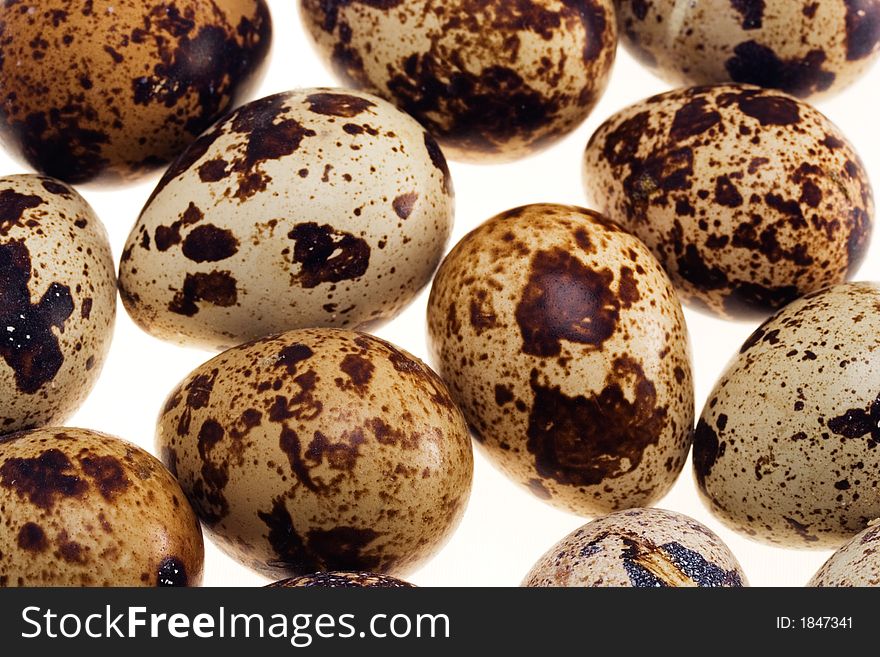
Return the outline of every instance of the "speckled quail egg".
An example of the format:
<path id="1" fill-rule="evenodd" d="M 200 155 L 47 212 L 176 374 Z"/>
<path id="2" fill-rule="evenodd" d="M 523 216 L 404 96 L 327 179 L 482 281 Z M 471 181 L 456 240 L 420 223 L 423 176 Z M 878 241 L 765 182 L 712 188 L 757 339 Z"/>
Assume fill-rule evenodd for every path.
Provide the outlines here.
<path id="1" fill-rule="evenodd" d="M 522 585 L 528 587 L 741 587 L 747 585 L 745 575 L 735 557 L 719 537 L 702 524 L 684 515 L 659 509 L 632 509 L 618 512 L 593 521 L 573 532 L 554 546 L 541 558 L 527 575 Z"/>
<path id="2" fill-rule="evenodd" d="M 832 555 L 808 583 L 812 587 L 880 587 L 880 524 L 875 523 L 870 527 L 863 531 Z"/>
<path id="3" fill-rule="evenodd" d="M 126 309 L 140 326 L 155 336 L 185 345 L 220 348 L 280 331 L 306 327 L 372 328 L 398 314 L 430 280 L 445 250 L 453 223 L 454 203 L 449 169 L 437 144 L 418 123 L 383 100 L 362 93 L 315 88 L 275 95 L 245 105 L 206 133 L 171 166 L 144 209 L 127 242 L 120 268 L 120 289 Z"/>
<path id="4" fill-rule="evenodd" d="M 543 500 L 576 514 L 589 515 L 653 503 L 669 490 L 684 464 L 691 442 L 694 417 L 694 397 L 687 332 L 680 305 L 669 280 L 644 244 L 593 211 L 558 205 L 530 205 L 495 216 L 465 237 L 443 262 L 433 287 L 428 308 L 429 338 L 433 360 L 465 414 L 478 445 L 500 470 Z"/>
<path id="5" fill-rule="evenodd" d="M 681 2 L 677 0 L 616 0 L 621 40 L 630 53 L 661 77 L 676 85 L 703 84 L 731 81 L 777 88 L 802 98 L 838 91 L 854 81 L 867 70 L 880 53 L 880 0 L 702 0 L 698 2 Z"/>
<path id="6" fill-rule="evenodd" d="M 333 572 L 320 572 L 314 574 L 291 578 L 276 582 L 267 586 L 267 588 L 303 588 L 307 587 L 318 588 L 414 588 L 412 584 L 389 576 L 371 573 Z"/>
<path id="7" fill-rule="evenodd" d="M 82 429 L 50 428 L 8 435 L 0 439 L 0 508 L 4 509 L 0 530 L 0 586 L 197 586 L 201 582 L 203 567 L 203 542 L 199 523 L 176 481 L 158 460 L 134 445 L 108 435 Z"/>
<path id="8" fill-rule="evenodd" d="M 868 283 L 852 283 L 832 287 L 793 302 L 758 328 L 744 344 L 711 393 L 698 424 L 694 441 L 693 465 L 698 485 L 706 504 L 727 525 L 759 540 L 790 547 L 813 548 L 838 547 L 880 515 L 880 448 L 880 286 Z"/>
<path id="9" fill-rule="evenodd" d="M 200 518 L 222 549 L 243 563 L 269 576 L 298 576 L 321 571 L 365 571 L 401 576 L 415 569 L 439 550 L 461 519 L 470 492 L 473 458 L 466 425 L 440 378 L 418 360 L 390 344 L 368 335 L 332 329 L 307 329 L 268 337 L 227 351 L 193 371 L 170 396 L 159 421 L 156 441 L 164 462 L 176 474 Z"/>
<path id="10" fill-rule="evenodd" d="M 52 424 L 60 424 L 76 411 L 96 383 L 111 341 L 115 317 L 116 297 L 115 268 L 106 231 L 86 201 L 69 186 L 53 179 L 28 174 L 0 178 L 0 434 Z"/>
<path id="11" fill-rule="evenodd" d="M 171 160 L 213 122 L 250 93 L 258 81 L 269 47 L 271 23 L 265 0 L 177 0 L 173 2 L 144 2 L 140 0 L 39 0 L 22 0 L 0 3 L 0 90 L 0 140 L 37 170 L 76 184 L 101 178 L 103 182 L 119 182 L 137 176 Z"/>
<path id="12" fill-rule="evenodd" d="M 615 56 L 617 37 L 613 0 L 394 0 L 299 0 L 304 25 L 319 50 L 345 85 L 366 90 L 388 99 L 418 119 L 439 141 L 450 158 L 476 162 L 496 162 L 516 159 L 542 149 L 575 129 L 589 114 L 604 92 Z"/>
<path id="13" fill-rule="evenodd" d="M 868 177 L 853 147 L 833 124 L 815 109 L 780 92 L 738 85 L 722 85 L 678 90 L 650 98 L 617 113 L 596 131 L 585 152 L 584 185 L 591 203 L 645 241 L 666 269 L 686 303 L 727 318 L 763 317 L 801 295 L 842 282 L 855 273 L 867 249 L 873 225 L 874 201 Z"/>

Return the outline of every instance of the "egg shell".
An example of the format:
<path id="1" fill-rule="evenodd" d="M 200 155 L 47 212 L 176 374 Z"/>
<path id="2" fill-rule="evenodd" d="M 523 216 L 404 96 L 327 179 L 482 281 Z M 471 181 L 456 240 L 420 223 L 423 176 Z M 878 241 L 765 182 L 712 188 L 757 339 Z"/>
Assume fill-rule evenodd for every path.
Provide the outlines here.
<path id="1" fill-rule="evenodd" d="M 797 2 L 790 0 L 702 0 L 698 2 L 680 2 L 676 0 L 615 0 L 621 40 L 630 53 L 656 74 L 676 86 L 718 83 L 731 81 L 781 89 L 802 98 L 815 98 L 836 92 L 851 84 L 867 71 L 880 53 L 880 0 L 823 0 L 819 2 Z"/>
<path id="2" fill-rule="evenodd" d="M 174 163 L 159 184 L 128 239 L 120 267 L 120 289 L 126 310 L 142 328 L 155 336 L 181 344 L 218 349 L 284 330 L 310 327 L 373 328 L 397 315 L 430 280 L 445 250 L 453 224 L 454 206 L 452 184 L 446 162 L 436 142 L 412 119 L 384 101 L 364 93 L 313 88 L 274 95 L 245 105 L 207 132 Z"/>
<path id="3" fill-rule="evenodd" d="M 199 586 L 203 572 L 203 542 L 199 523 L 176 481 L 157 459 L 138 447 L 114 437 L 88 430 L 67 428 L 47 428 L 0 437 L 0 506 L 3 510 L 3 521 L 0 525 L 0 586 L 112 586 L 116 587 L 167 586 Z"/>
<path id="4" fill-rule="evenodd" d="M 75 184 L 99 179 L 110 184 L 130 180 L 170 161 L 214 121 L 248 96 L 260 80 L 271 37 L 271 20 L 265 0 L 180 0 L 158 3 L 135 0 L 25 0 L 0 3 L 0 32 L 4 49 L 0 58 L 0 141 L 37 170 Z"/>
<path id="5" fill-rule="evenodd" d="M 606 87 L 615 56 L 617 40 L 614 8 L 611 0 L 344 0 L 299 0 L 302 22 L 317 48 L 344 85 L 369 91 L 389 100 L 418 119 L 440 142 L 449 158 L 474 162 L 493 162 L 515 160 L 544 148 L 576 128 L 590 113 Z"/>
<path id="6" fill-rule="evenodd" d="M 195 509 L 219 547 L 239 561 L 268 576 L 298 576 L 326 570 L 365 571 L 400 576 L 412 571 L 438 551 L 460 521 L 470 492 L 473 464 L 472 450 L 465 422 L 439 378 L 418 360 L 390 344 L 362 333 L 314 328 L 265 338 L 223 353 L 197 369 L 171 394 L 159 421 L 156 444 L 164 462 L 177 475 Z"/>
<path id="7" fill-rule="evenodd" d="M 642 243 L 593 211 L 558 205 L 532 205 L 508 211 L 487 221 L 463 239 L 441 265 L 431 293 L 428 310 L 429 340 L 433 361 L 465 414 L 479 447 L 500 470 L 541 499 L 575 514 L 592 515 L 655 502 L 670 488 L 682 468 L 690 446 L 694 419 L 694 397 L 687 332 L 680 304 L 666 275 Z"/>
<path id="8" fill-rule="evenodd" d="M 75 190 L 54 179 L 28 174 L 0 178 L 0 391 L 0 434 L 62 423 L 79 408 L 97 381 L 112 339 L 116 304 L 116 280 L 114 263 L 106 231 L 88 203 Z"/>
<path id="9" fill-rule="evenodd" d="M 874 523 L 873 525 L 856 536 L 832 555 L 807 584 L 811 587 L 880 587 L 880 524 Z"/>
<path id="10" fill-rule="evenodd" d="M 745 574 L 735 557 L 721 539 L 701 523 L 679 513 L 658 509 L 632 509 L 615 513 L 590 522 L 570 534 L 541 557 L 526 577 L 522 585 L 526 587 L 740 587 L 748 585 Z"/>
<path id="11" fill-rule="evenodd" d="M 641 101 L 613 115 L 592 137 L 585 152 L 584 183 L 589 202 L 646 242 L 667 270 L 685 303 L 725 318 L 762 318 L 799 296 L 846 280 L 856 272 L 869 246 L 874 217 L 873 193 L 861 160 L 843 134 L 819 111 L 780 92 L 739 85 L 721 85 L 677 90 Z"/>
<path id="12" fill-rule="evenodd" d="M 400 588 L 413 588 L 413 585 L 401 580 L 384 575 L 369 573 L 335 572 L 321 572 L 294 578 L 290 578 L 270 584 L 266 588 Z"/>
<path id="13" fill-rule="evenodd" d="M 880 287 L 871 283 L 853 283 L 836 286 L 797 300 L 774 315 L 749 337 L 719 380 L 705 405 L 695 433 L 693 460 L 695 475 L 702 497 L 714 514 L 729 526 L 758 540 L 784 546 L 817 549 L 838 547 L 880 516 L 880 448 L 880 378 Z"/>

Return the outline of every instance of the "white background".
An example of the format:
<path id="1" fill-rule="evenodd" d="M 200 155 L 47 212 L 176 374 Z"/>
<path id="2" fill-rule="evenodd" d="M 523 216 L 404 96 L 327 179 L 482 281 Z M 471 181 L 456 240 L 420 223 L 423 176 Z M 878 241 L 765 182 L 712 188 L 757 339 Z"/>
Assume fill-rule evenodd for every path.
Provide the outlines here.
<path id="1" fill-rule="evenodd" d="M 552 509 L 505 479 L 477 452 L 474 485 L 469 508 L 456 534 L 435 559 L 407 579 L 420 586 L 516 586 L 538 558 L 557 541 L 587 520 Z M 483 167 L 451 164 L 457 196 L 457 215 L 453 243 L 496 213 L 524 204 L 539 202 L 585 204 L 581 181 L 581 154 L 591 133 L 612 113 L 649 95 L 667 90 L 667 86 L 635 63 L 621 48 L 608 90 L 588 121 L 564 141 L 533 158 L 506 165 Z M 166 395 L 189 371 L 209 358 L 211 354 L 167 345 L 138 330 L 120 306 L 113 346 L 102 375 L 90 398 L 68 425 L 100 430 L 120 436 L 152 451 L 155 422 Z M 674 489 L 657 505 L 693 516 L 717 532 L 737 555 L 752 585 L 803 586 L 830 553 L 784 550 L 755 543 L 723 528 L 698 501 L 689 461 Z M 302 31 L 294 0 L 269 0 L 275 29 L 271 64 L 259 96 L 296 88 L 336 85 L 334 80 L 314 52 Z M 842 94 L 818 105 L 856 145 L 880 195 L 880 67 L 876 66 L 862 80 Z M 693 348 L 698 412 L 729 358 L 754 328 L 754 324 L 724 322 L 686 310 Z M 113 191 L 81 189 L 107 226 L 117 263 L 128 234 L 159 174 L 140 184 Z M 425 327 L 426 291 L 397 320 L 380 330 L 378 334 L 426 360 Z M 266 581 L 207 544 L 205 585 L 262 585 Z M 880 242 L 878 238 L 856 279 L 880 279 Z M 0 153 L 0 175 L 25 171 Z"/>

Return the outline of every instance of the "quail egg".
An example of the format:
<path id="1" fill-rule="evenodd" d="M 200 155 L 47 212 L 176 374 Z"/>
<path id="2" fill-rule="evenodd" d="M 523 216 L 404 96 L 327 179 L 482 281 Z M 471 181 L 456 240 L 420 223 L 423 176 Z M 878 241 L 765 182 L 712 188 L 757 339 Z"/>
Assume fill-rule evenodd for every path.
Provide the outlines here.
<path id="1" fill-rule="evenodd" d="M 873 523 L 870 527 L 856 536 L 831 556 L 810 581 L 808 586 L 815 587 L 880 587 L 880 524 Z"/>
<path id="2" fill-rule="evenodd" d="M 837 548 L 880 516 L 880 448 L 880 291 L 880 287 L 869 282 L 837 285 L 790 303 L 756 330 L 745 342 L 711 393 L 698 424 L 694 440 L 693 464 L 698 486 L 707 505 L 727 525 L 760 541 L 798 548 Z"/>
<path id="3" fill-rule="evenodd" d="M 677 0 L 616 0 L 621 40 L 630 53 L 661 77 L 676 85 L 705 84 L 731 81 L 781 89 L 802 99 L 839 91 L 863 75 L 880 54 L 880 0 L 702 0 L 698 2 L 681 2 Z"/>
<path id="4" fill-rule="evenodd" d="M 617 40 L 615 15 L 612 0 L 413 0 L 390 2 L 334 0 L 299 0 L 304 25 L 319 50 L 345 85 L 369 91 L 388 99 L 420 121 L 439 141 L 451 159 L 479 162 L 511 161 L 542 149 L 575 129 L 585 120 L 605 90 L 615 56 Z"/>
<path id="5" fill-rule="evenodd" d="M 0 586 L 117 586 L 199 586 L 203 570 L 203 542 L 199 523 L 176 481 L 158 460 L 136 446 L 111 436 L 83 429 L 47 428 L 0 437 L 0 507 L 3 511 L 3 521 L 0 525 Z"/>
<path id="6" fill-rule="evenodd" d="M 650 98 L 617 113 L 595 132 L 585 152 L 584 182 L 590 202 L 645 241 L 669 273 L 684 301 L 711 313 L 728 318 L 763 317 L 801 295 L 843 282 L 857 271 L 869 244 L 875 212 L 871 187 L 860 158 L 842 133 L 817 110 L 780 92 L 739 85 L 722 85 L 678 90 Z"/>
<path id="7" fill-rule="evenodd" d="M 747 585 L 745 574 L 734 556 L 720 538 L 699 522 L 678 513 L 657 509 L 631 509 L 614 513 L 591 522 L 570 534 L 550 549 L 528 573 L 523 583 L 525 587 L 741 587 Z"/>
<path id="8" fill-rule="evenodd" d="M 28 174 L 0 178 L 0 391 L 0 434 L 43 426 L 61 424 L 78 409 L 96 383 L 111 341 L 116 308 L 116 280 L 114 263 L 106 231 L 87 202 L 74 189 L 54 179 Z"/>
<path id="9" fill-rule="evenodd" d="M 308 587 L 315 588 L 412 588 L 414 585 L 392 577 L 370 573 L 334 572 L 321 572 L 292 578 L 270 584 L 266 588 L 304 588 Z"/>
<path id="10" fill-rule="evenodd" d="M 434 140 L 415 121 L 386 102 L 360 92 L 314 89 L 277 94 L 243 106 L 202 136 L 169 169 L 143 211 L 128 240 L 120 268 L 120 290 L 125 307 L 136 322 L 152 335 L 181 344 L 217 349 L 288 329 L 314 327 L 373 328 L 399 313 L 429 281 L 441 259 L 452 228 L 454 208 L 452 185 L 445 158 Z"/>
<path id="11" fill-rule="evenodd" d="M 309 329 L 269 337 L 229 350 L 198 368 L 172 392 L 159 421 L 156 444 L 164 462 L 176 474 L 197 513 L 221 548 L 244 564 L 268 576 L 299 576 L 321 571 L 366 571 L 399 576 L 412 571 L 440 549 L 460 521 L 470 492 L 473 458 L 465 421 L 438 377 L 418 360 L 390 344 L 365 334 L 329 329 Z"/>
<path id="12" fill-rule="evenodd" d="M 37 170 L 72 183 L 84 183 L 100 178 L 105 182 L 118 182 L 134 178 L 170 161 L 212 123 L 249 94 L 259 80 L 271 37 L 271 20 L 265 0 L 177 0 L 173 2 L 144 2 L 140 0 L 16 0 L 0 3 L 0 90 L 0 141 Z"/>
<path id="13" fill-rule="evenodd" d="M 687 332 L 681 308 L 668 278 L 643 243 L 595 212 L 561 205 L 530 205 L 495 216 L 465 237 L 443 262 L 433 287 L 428 306 L 429 339 L 433 360 L 467 418 L 478 445 L 500 470 L 543 500 L 580 516 L 651 504 L 668 491 L 681 470 L 690 447 L 694 416 L 694 397 Z"/>

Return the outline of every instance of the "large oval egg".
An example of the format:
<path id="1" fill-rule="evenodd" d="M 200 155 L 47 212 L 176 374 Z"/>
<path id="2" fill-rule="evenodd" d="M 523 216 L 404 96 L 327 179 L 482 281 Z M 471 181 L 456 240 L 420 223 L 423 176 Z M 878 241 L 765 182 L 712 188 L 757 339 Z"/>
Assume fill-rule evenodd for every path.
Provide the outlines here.
<path id="1" fill-rule="evenodd" d="M 571 132 L 585 120 L 599 100 L 607 85 L 617 46 L 616 24 L 612 0 L 529 0 L 523 3 L 506 0 L 408 0 L 404 2 L 346 2 L 318 0 L 299 0 L 304 27 L 344 85 L 378 94 L 414 116 L 435 136 L 451 159 L 479 162 L 509 161 L 539 151 Z"/>
<path id="2" fill-rule="evenodd" d="M 171 166 L 144 209 L 127 242 L 120 267 L 120 288 L 124 305 L 134 320 L 152 335 L 181 344 L 215 349 L 284 330 L 309 327 L 372 328 L 397 315 L 430 280 L 443 254 L 452 226 L 455 205 L 448 167 L 436 143 L 417 122 L 381 99 L 357 92 L 317 89 L 274 95 L 245 105 L 208 131 Z"/>
<path id="3" fill-rule="evenodd" d="M 681 2 L 677 0 L 616 0 L 621 41 L 636 58 L 658 75 L 677 86 L 717 83 L 730 81 L 777 88 L 802 98 L 813 97 L 836 92 L 851 84 L 867 71 L 880 54 L 880 0 L 823 0 L 819 2 L 798 2 L 791 0 L 702 0 L 698 2 Z"/>
<path id="4" fill-rule="evenodd" d="M 704 525 L 682 514 L 658 509 L 632 509 L 611 514 L 593 521 L 574 531 L 547 551 L 524 578 L 523 587 L 629 587 L 642 588 L 675 587 L 741 587 L 747 585 L 746 577 L 738 561 L 724 542 Z"/>
<path id="5" fill-rule="evenodd" d="M 473 469 L 472 450 L 465 422 L 439 377 L 417 359 L 380 339 L 348 331 L 313 329 L 285 333 L 231 349 L 198 368 L 172 392 L 159 421 L 156 441 L 164 462 L 177 475 L 194 508 L 219 546 L 240 562 L 268 576 L 299 576 L 321 571 L 367 571 L 400 576 L 412 571 L 442 548 L 460 520 L 469 496 Z"/>
<path id="6" fill-rule="evenodd" d="M 712 391 L 698 424 L 694 441 L 693 465 L 698 487 L 706 504 L 726 525 L 755 539 L 783 546 L 820 549 L 839 546 L 880 516 L 880 429 L 880 286 L 868 283 L 853 283 L 832 287 L 793 302 L 768 320 L 745 342 Z"/>
<path id="7" fill-rule="evenodd" d="M 54 179 L 28 174 L 0 178 L 0 392 L 0 434 L 41 426 L 61 424 L 80 407 L 97 381 L 112 339 L 116 305 L 116 280 L 114 262 L 105 229 L 87 202 L 75 190 Z"/>
<path id="8" fill-rule="evenodd" d="M 615 114 L 596 131 L 586 149 L 584 175 L 585 188 L 591 205 L 620 221 L 624 227 L 645 241 L 669 273 L 685 303 L 727 318 L 763 317 L 797 297 L 846 280 L 856 272 L 868 248 L 874 220 L 874 200 L 868 176 L 854 148 L 838 128 L 814 108 L 780 92 L 738 85 L 722 85 L 676 90 L 641 101 Z"/>
<path id="9" fill-rule="evenodd" d="M 84 3 L 65 0 L 0 2 L 0 23 L 3 40 L 0 62 L 0 140 L 35 169 L 74 184 L 100 179 L 106 183 L 139 177 L 174 158 L 206 128 L 249 94 L 259 80 L 271 38 L 271 20 L 265 0 L 180 0 L 158 3 L 135 0 L 90 0 Z"/>
<path id="10" fill-rule="evenodd" d="M 556 204 L 520 207 L 490 219 L 463 239 L 442 264 L 431 293 L 428 310 L 429 339 L 434 361 L 467 419 L 479 447 L 506 475 L 545 501 L 576 514 L 593 515 L 624 508 L 650 505 L 668 491 L 682 468 L 690 446 L 693 427 L 694 400 L 687 332 L 680 304 L 666 275 L 642 242 L 594 212 Z"/>
<path id="11" fill-rule="evenodd" d="M 0 586 L 101 586 L 124 587 L 147 586 L 198 586 L 202 580 L 204 552 L 200 525 L 177 482 L 158 460 L 134 445 L 108 435 L 83 429 L 55 428 L 20 433 L 0 439 L 0 507 L 3 511 L 3 521 L 0 525 Z"/>

